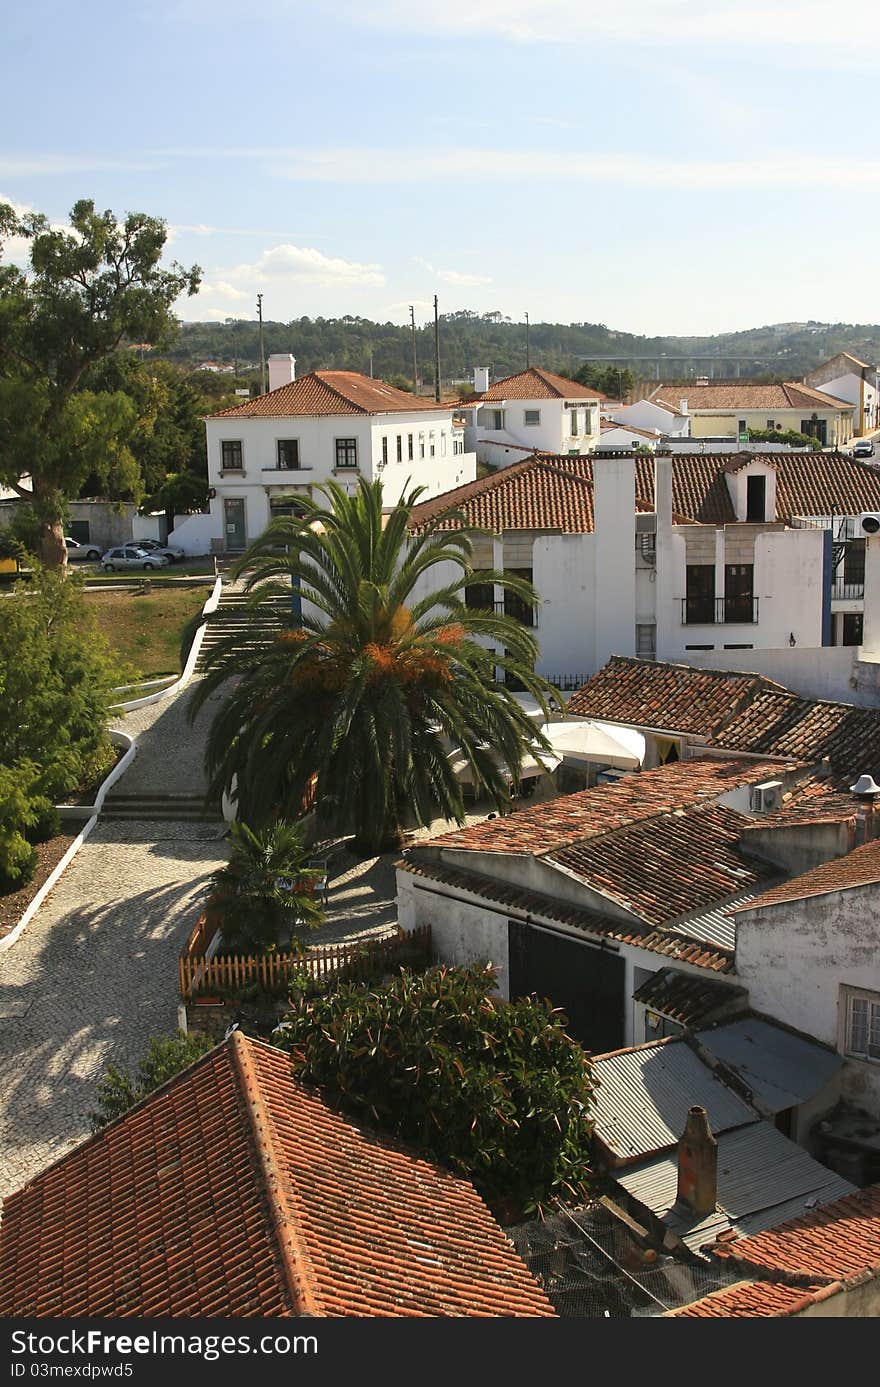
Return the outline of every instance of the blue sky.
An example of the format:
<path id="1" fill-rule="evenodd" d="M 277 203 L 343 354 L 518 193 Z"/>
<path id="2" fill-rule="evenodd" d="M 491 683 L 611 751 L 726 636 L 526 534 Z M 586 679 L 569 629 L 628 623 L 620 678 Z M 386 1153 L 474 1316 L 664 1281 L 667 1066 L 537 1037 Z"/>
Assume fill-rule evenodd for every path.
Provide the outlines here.
<path id="1" fill-rule="evenodd" d="M 0 197 L 62 221 L 76 199 L 89 196 L 102 208 L 147 211 L 167 219 L 170 255 L 204 267 L 204 290 L 178 307 L 184 319 L 252 318 L 258 289 L 271 320 L 346 313 L 404 322 L 411 301 L 425 320 L 435 291 L 444 311 L 463 308 L 562 321 L 596 321 L 634 333 L 710 333 L 790 320 L 880 321 L 876 247 L 880 213 L 880 160 L 876 132 L 880 6 L 870 0 L 743 0 L 445 0 L 433 5 L 390 0 L 261 0 L 251 7 L 227 0 L 33 1 L 6 11 L 0 110 Z"/>

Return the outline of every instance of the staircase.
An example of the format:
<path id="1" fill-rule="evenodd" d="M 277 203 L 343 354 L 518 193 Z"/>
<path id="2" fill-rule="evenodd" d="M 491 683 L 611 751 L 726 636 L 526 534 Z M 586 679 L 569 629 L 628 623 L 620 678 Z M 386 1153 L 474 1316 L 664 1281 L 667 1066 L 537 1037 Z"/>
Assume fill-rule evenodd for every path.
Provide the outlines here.
<path id="1" fill-rule="evenodd" d="M 259 609 L 250 608 L 247 596 L 238 591 L 223 589 L 218 607 L 208 618 L 205 624 L 205 632 L 194 672 L 198 674 L 205 671 L 207 658 L 220 642 L 229 637 L 236 635 L 252 637 L 256 632 L 269 643 L 274 635 L 288 623 L 291 613 L 290 599 L 274 598 L 262 604 Z"/>
<path id="2" fill-rule="evenodd" d="M 207 804 L 202 796 L 177 794 L 162 795 L 136 794 L 115 794 L 111 791 L 107 796 L 101 810 L 101 819 L 111 821 L 157 820 L 164 821 L 219 824 L 222 820 L 219 805 Z"/>

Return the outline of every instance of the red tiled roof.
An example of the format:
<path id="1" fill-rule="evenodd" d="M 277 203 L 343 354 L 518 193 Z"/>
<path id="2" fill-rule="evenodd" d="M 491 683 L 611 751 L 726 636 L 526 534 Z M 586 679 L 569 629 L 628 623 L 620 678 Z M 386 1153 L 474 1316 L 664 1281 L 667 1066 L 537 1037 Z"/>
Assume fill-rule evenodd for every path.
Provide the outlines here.
<path id="1" fill-rule="evenodd" d="M 874 1184 L 815 1209 L 766 1231 L 747 1237 L 734 1238 L 712 1248 L 717 1256 L 731 1260 L 753 1272 L 758 1270 L 820 1280 L 847 1281 L 868 1273 L 880 1274 L 880 1185 Z"/>
<path id="2" fill-rule="evenodd" d="M 578 475 L 571 469 L 553 465 L 536 455 L 532 455 L 495 474 L 464 485 L 413 507 L 409 527 L 415 531 L 424 523 L 450 511 L 459 511 L 464 521 L 450 516 L 440 528 L 457 529 L 462 523 L 500 533 L 506 530 L 529 529 L 552 530 L 564 533 L 590 533 L 594 528 L 592 473 L 587 477 Z"/>
<path id="3" fill-rule="evenodd" d="M 675 933 L 645 927 L 636 921 L 628 922 L 576 907 L 558 899 L 446 864 L 415 858 L 411 849 L 406 858 L 397 864 L 399 869 L 426 880 L 448 885 L 532 918 L 540 918 L 567 925 L 599 938 L 644 949 L 680 963 L 688 964 L 721 974 L 733 971 L 734 959 L 732 951 Z"/>
<path id="4" fill-rule="evenodd" d="M 682 386 L 658 385 L 650 397 L 650 402 L 663 405 L 678 414 L 681 399 L 687 399 L 689 414 L 705 410 L 726 411 L 757 409 L 780 410 L 799 408 L 852 411 L 852 404 L 800 383 L 764 384 L 743 381 L 729 384 L 696 385 L 690 382 Z"/>
<path id="5" fill-rule="evenodd" d="M 743 751 L 815 762 L 829 757 L 835 782 L 844 788 L 863 772 L 880 777 L 880 710 L 829 701 L 803 699 L 794 694 L 766 689 L 757 690 L 748 704 L 739 708 L 732 719 L 712 735 L 711 744 L 732 752 Z"/>
<path id="6" fill-rule="evenodd" d="M 723 1318 L 730 1317 L 785 1317 L 794 1315 L 815 1301 L 818 1287 L 793 1287 L 777 1283 L 753 1281 L 744 1281 L 710 1294 L 688 1305 L 667 1312 L 663 1317 Z"/>
<path id="7" fill-rule="evenodd" d="M 0 1237 L 0 1316 L 548 1316 L 555 1312 L 470 1184 L 415 1154 L 356 1125 L 292 1079 L 288 1055 L 238 1033 L 4 1201 Z"/>
<path id="8" fill-rule="evenodd" d="M 818 895 L 828 894 L 880 883 L 880 840 L 875 839 L 842 857 L 831 860 L 756 897 L 743 906 L 735 907 L 731 913 L 757 909 Z"/>
<path id="9" fill-rule="evenodd" d="M 263 395 L 212 414 L 210 419 L 227 418 L 363 415 L 409 412 L 438 411 L 453 412 L 456 402 L 435 403 L 356 372 L 323 370 L 313 372 Z"/>
<path id="10" fill-rule="evenodd" d="M 709 736 L 723 726 L 731 716 L 761 689 L 782 687 L 756 673 L 720 671 L 614 655 L 568 702 L 567 711 L 571 714 L 669 731 Z"/>
<path id="11" fill-rule="evenodd" d="M 622 778 L 615 783 L 569 794 L 430 839 L 412 851 L 432 851 L 447 847 L 465 851 L 511 853 L 538 856 L 558 851 L 593 837 L 614 832 L 643 820 L 685 809 L 707 801 L 715 801 L 738 786 L 758 783 L 780 773 L 781 765 L 730 758 L 702 757 L 667 765 Z"/>
<path id="12" fill-rule="evenodd" d="M 685 1026 L 696 1029 L 706 1025 L 722 1015 L 726 1017 L 746 1006 L 748 997 L 744 988 L 686 973 L 671 967 L 665 967 L 652 974 L 633 992 L 633 1000 Z"/>
<path id="13" fill-rule="evenodd" d="M 608 398 L 599 392 L 555 373 L 537 367 L 533 367 L 493 383 L 488 390 L 463 402 L 470 405 L 493 401 L 541 399 L 545 398 L 599 401 Z"/>

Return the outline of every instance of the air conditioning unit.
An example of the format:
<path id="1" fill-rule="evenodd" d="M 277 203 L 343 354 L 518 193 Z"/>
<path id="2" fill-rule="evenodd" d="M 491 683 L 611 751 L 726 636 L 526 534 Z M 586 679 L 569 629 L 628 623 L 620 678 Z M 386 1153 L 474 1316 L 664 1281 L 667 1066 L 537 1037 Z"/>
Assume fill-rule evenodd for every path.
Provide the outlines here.
<path id="1" fill-rule="evenodd" d="M 880 512 L 870 512 L 868 513 L 863 513 L 859 516 L 857 524 L 857 531 L 858 535 L 872 536 L 880 533 Z"/>
<path id="2" fill-rule="evenodd" d="M 751 811 L 756 814 L 772 812 L 780 808 L 782 798 L 783 782 L 778 780 L 772 780 L 752 787 L 750 803 Z"/>

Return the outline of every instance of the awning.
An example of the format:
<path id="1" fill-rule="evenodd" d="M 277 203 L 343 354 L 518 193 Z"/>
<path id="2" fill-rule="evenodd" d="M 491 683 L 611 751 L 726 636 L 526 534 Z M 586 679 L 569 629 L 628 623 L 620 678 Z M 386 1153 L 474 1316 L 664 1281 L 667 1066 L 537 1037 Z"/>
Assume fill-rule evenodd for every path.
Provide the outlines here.
<path id="1" fill-rule="evenodd" d="M 550 742 L 554 752 L 561 758 L 605 765 L 622 769 L 636 769 L 642 765 L 646 749 L 645 738 L 635 730 L 594 720 L 580 720 L 544 724 L 541 729 Z"/>

